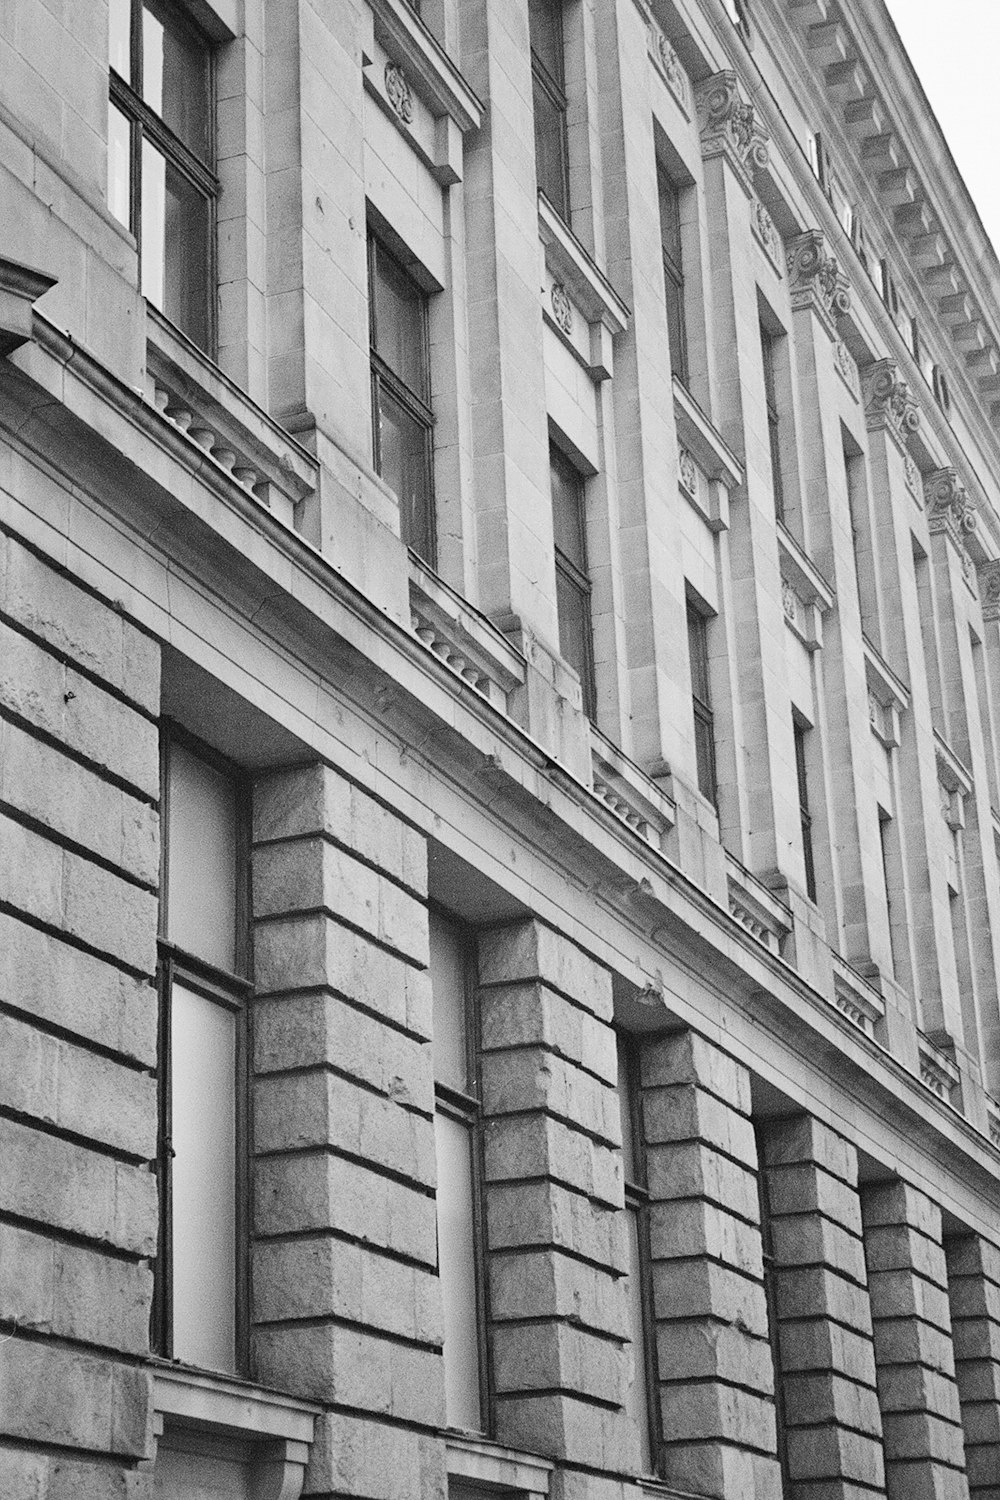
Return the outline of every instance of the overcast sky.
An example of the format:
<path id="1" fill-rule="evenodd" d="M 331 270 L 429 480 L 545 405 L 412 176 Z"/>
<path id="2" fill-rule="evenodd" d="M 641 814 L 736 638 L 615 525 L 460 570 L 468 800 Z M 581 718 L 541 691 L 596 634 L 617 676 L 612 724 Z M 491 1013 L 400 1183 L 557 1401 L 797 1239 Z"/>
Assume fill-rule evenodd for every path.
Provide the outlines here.
<path id="1" fill-rule="evenodd" d="M 885 0 L 995 249 L 1000 253 L 1000 168 L 998 145 L 996 68 L 1000 49 L 1000 0 L 910 0 Z"/>

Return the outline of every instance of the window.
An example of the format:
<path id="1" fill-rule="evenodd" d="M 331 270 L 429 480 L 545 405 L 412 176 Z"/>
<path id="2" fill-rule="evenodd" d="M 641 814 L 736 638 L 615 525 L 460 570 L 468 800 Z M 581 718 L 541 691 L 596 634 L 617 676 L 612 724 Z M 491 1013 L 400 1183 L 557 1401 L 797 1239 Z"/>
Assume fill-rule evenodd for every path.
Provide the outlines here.
<path id="1" fill-rule="evenodd" d="M 779 1266 L 775 1254 L 774 1236 L 769 1191 L 769 1174 L 764 1165 L 766 1154 L 760 1125 L 755 1128 L 758 1160 L 762 1165 L 758 1175 L 758 1197 L 760 1212 L 763 1282 L 767 1315 L 769 1340 L 774 1380 L 777 1452 L 782 1478 L 782 1495 L 791 1493 L 787 1432 L 788 1428 L 785 1404 L 777 1286 Z"/>
<path id="2" fill-rule="evenodd" d="M 139 245 L 141 290 L 146 297 L 203 350 L 211 350 L 214 334 L 214 222 L 218 184 L 213 172 L 211 56 L 207 44 L 176 5 L 163 0 L 110 0 L 110 87 L 108 147 L 108 201 L 111 212 L 135 234 Z"/>
<path id="3" fill-rule="evenodd" d="M 159 982 L 160 1016 L 158 1054 L 160 1133 L 158 1156 L 160 1227 L 154 1309 L 156 1346 L 167 1357 L 214 1370 L 235 1371 L 245 1364 L 247 1154 L 246 1150 L 248 953 L 246 940 L 247 824 L 242 787 L 230 768 L 172 735 L 163 750 L 164 824 Z"/>
<path id="4" fill-rule="evenodd" d="M 780 424 L 776 378 L 776 352 L 777 338 L 761 325 L 760 332 L 768 429 L 771 475 L 775 514 L 778 520 L 784 522 L 785 516 L 785 505 L 781 461 Z"/>
<path id="5" fill-rule="evenodd" d="M 638 1056 L 630 1038 L 620 1032 L 617 1037 L 618 1061 L 618 1090 L 621 1119 L 629 1260 L 629 1299 L 632 1364 L 624 1407 L 639 1433 L 641 1460 L 644 1472 L 652 1472 L 658 1449 L 658 1403 L 656 1399 L 657 1383 L 654 1347 L 648 1331 L 654 1326 L 652 1320 L 648 1207 L 638 1076 Z"/>
<path id="6" fill-rule="evenodd" d="M 711 702 L 708 649 L 708 619 L 688 600 L 687 609 L 687 625 L 692 691 L 698 788 L 713 804 L 717 804 L 717 782 L 714 737 L 714 719 Z"/>
<path id="7" fill-rule="evenodd" d="M 430 966 L 433 1008 L 433 1050 L 436 1098 L 438 1265 L 444 1312 L 444 1359 L 447 1420 L 450 1426 L 476 1431 L 485 1429 L 488 1404 L 483 1357 L 485 1319 L 480 1240 L 475 1230 L 480 1218 L 479 1187 L 479 1137 L 480 1111 L 474 1037 L 473 974 L 474 948 L 469 934 L 459 925 L 433 912 L 430 916 Z"/>
<path id="8" fill-rule="evenodd" d="M 938 364 L 934 364 L 931 373 L 931 381 L 933 393 L 940 407 L 945 414 L 950 414 L 951 401 L 947 378 L 943 368 Z"/>
<path id="9" fill-rule="evenodd" d="M 749 0 L 723 0 L 725 8 L 733 23 L 745 37 L 749 37 Z"/>
<path id="10" fill-rule="evenodd" d="M 550 445 L 551 488 L 553 505 L 559 649 L 566 660 L 580 676 L 584 712 L 593 720 L 596 713 L 596 692 L 591 613 L 591 585 L 587 570 L 584 483 L 578 472 L 557 447 Z"/>
<path id="11" fill-rule="evenodd" d="M 829 193 L 830 166 L 828 153 L 821 133 L 816 132 L 807 134 L 807 156 L 811 167 L 816 178 L 825 193 Z"/>
<path id="12" fill-rule="evenodd" d="M 809 804 L 806 757 L 807 728 L 797 721 L 793 721 L 794 748 L 801 834 L 807 893 L 811 901 L 816 901 L 816 885 L 812 838 L 812 818 Z"/>
<path id="13" fill-rule="evenodd" d="M 564 220 L 569 218 L 569 190 L 567 120 L 568 104 L 565 89 L 565 72 L 562 0 L 529 0 L 529 21 L 532 76 L 537 186 Z"/>
<path id="14" fill-rule="evenodd" d="M 391 252 L 373 234 L 369 238 L 369 288 L 374 467 L 398 496 L 402 540 L 432 566 L 436 560 L 433 495 L 433 414 L 430 407 L 430 379 L 427 325 L 427 296 Z"/>
<path id="15" fill-rule="evenodd" d="M 658 174 L 659 207 L 664 278 L 664 290 L 667 314 L 669 347 L 672 373 L 686 385 L 688 381 L 688 357 L 684 305 L 684 283 L 682 261 L 680 206 L 680 191 L 661 168 Z"/>

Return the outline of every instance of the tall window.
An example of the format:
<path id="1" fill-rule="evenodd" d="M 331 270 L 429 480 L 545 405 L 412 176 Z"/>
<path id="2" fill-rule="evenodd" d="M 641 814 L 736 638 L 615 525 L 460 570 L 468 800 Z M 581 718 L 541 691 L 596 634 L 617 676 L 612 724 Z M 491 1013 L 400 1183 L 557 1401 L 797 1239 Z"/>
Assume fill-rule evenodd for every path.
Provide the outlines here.
<path id="1" fill-rule="evenodd" d="M 782 1478 L 782 1494 L 790 1493 L 790 1483 L 786 1416 L 778 1305 L 777 1280 L 778 1265 L 776 1261 L 769 1193 L 769 1175 L 764 1166 L 765 1154 L 760 1126 L 755 1129 L 758 1160 L 762 1164 L 758 1177 L 758 1198 L 760 1211 L 763 1280 L 768 1324 L 768 1332 L 774 1380 L 777 1449 Z"/>
<path id="2" fill-rule="evenodd" d="M 711 705 L 708 648 L 708 620 L 689 599 L 687 606 L 687 627 L 691 678 L 697 772 L 699 790 L 715 805 L 718 797 L 714 735 L 714 717 Z"/>
<path id="3" fill-rule="evenodd" d="M 551 488 L 553 504 L 559 647 L 563 656 L 580 676 L 584 711 L 592 720 L 596 714 L 596 692 L 591 611 L 591 585 L 587 569 L 584 484 L 580 474 L 557 447 L 550 445 Z"/>
<path id="4" fill-rule="evenodd" d="M 430 916 L 430 966 L 433 1008 L 433 1048 L 436 1100 L 438 1267 L 444 1311 L 444 1359 L 447 1420 L 450 1426 L 476 1431 L 485 1429 L 488 1406 L 485 1363 L 482 1357 L 485 1319 L 479 1224 L 479 1133 L 480 1111 L 474 1037 L 473 980 L 474 948 L 469 934 L 462 927 L 432 912 Z"/>
<path id="5" fill-rule="evenodd" d="M 531 53 L 536 171 L 538 186 L 562 218 L 569 220 L 568 136 L 567 126 L 568 104 L 565 89 L 565 69 L 562 0 L 529 0 L 529 24 Z"/>
<path id="6" fill-rule="evenodd" d="M 777 390 L 776 367 L 776 354 L 777 338 L 761 324 L 760 331 L 768 430 L 771 474 L 775 513 L 778 520 L 783 522 L 785 518 L 785 501 L 782 476 L 780 433 L 780 417 Z"/>
<path id="7" fill-rule="evenodd" d="M 807 894 L 812 901 L 816 900 L 816 886 L 812 834 L 812 817 L 810 809 L 808 791 L 806 744 L 808 729 L 796 720 L 793 722 L 794 748 L 802 846 L 804 859 Z"/>
<path id="8" fill-rule="evenodd" d="M 154 1331 L 159 1352 L 189 1364 L 233 1372 L 245 1362 L 247 1154 L 246 1150 L 248 953 L 246 939 L 246 885 L 248 850 L 244 797 L 232 769 L 171 736 L 163 748 L 163 857 L 159 986 L 160 990 L 158 1064 L 160 1119 L 158 1166 L 160 1237 L 157 1264 Z"/>
<path id="9" fill-rule="evenodd" d="M 649 1261 L 648 1202 L 638 1080 L 638 1059 L 632 1040 L 620 1032 L 617 1037 L 618 1059 L 618 1090 L 621 1120 L 629 1258 L 629 1278 L 628 1283 L 632 1361 L 625 1401 L 626 1410 L 639 1435 L 641 1460 L 644 1472 L 652 1472 L 657 1458 L 657 1434 L 659 1430 L 655 1354 L 649 1331 L 653 1328 Z"/>
<path id="10" fill-rule="evenodd" d="M 659 210 L 670 358 L 672 373 L 686 385 L 688 380 L 688 356 L 684 306 L 684 286 L 681 239 L 680 191 L 661 168 L 658 173 Z"/>
<path id="11" fill-rule="evenodd" d="M 391 252 L 375 236 L 369 236 L 369 290 L 374 466 L 398 496 L 402 539 L 433 566 L 435 549 L 432 467 L 434 418 L 430 405 L 430 369 L 427 327 L 427 296 Z"/>
<path id="12" fill-rule="evenodd" d="M 108 201 L 111 212 L 135 234 L 139 245 L 142 294 L 202 349 L 211 350 L 214 334 L 214 219 L 218 184 L 212 168 L 213 152 L 211 54 L 207 43 L 186 18 L 180 6 L 167 0 L 110 0 L 110 88 L 108 144 Z"/>

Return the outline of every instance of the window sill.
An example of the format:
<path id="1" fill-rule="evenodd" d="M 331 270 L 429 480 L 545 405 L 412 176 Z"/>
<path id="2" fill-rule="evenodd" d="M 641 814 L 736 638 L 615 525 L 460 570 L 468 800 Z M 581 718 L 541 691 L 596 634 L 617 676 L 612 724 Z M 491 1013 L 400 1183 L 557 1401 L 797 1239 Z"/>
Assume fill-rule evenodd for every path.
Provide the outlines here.
<path id="1" fill-rule="evenodd" d="M 553 310 L 551 321 L 595 380 L 609 379 L 612 373 L 612 339 L 627 327 L 630 312 L 611 284 L 544 195 L 538 192 L 538 229 L 546 267 L 552 282 L 549 296 Z M 582 349 L 578 349 L 572 336 L 573 310 L 579 311 L 590 331 Z"/>

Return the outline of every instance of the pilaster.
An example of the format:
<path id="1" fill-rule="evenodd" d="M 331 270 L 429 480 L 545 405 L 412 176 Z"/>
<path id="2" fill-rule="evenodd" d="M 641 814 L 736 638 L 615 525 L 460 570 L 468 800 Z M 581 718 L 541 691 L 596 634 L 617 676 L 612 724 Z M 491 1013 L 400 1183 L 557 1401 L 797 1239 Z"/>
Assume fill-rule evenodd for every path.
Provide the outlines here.
<path id="1" fill-rule="evenodd" d="M 956 1374 L 963 1425 L 970 1500 L 995 1500 L 1000 1488 L 1000 1248 L 975 1233 L 946 1239 L 945 1243 Z"/>

